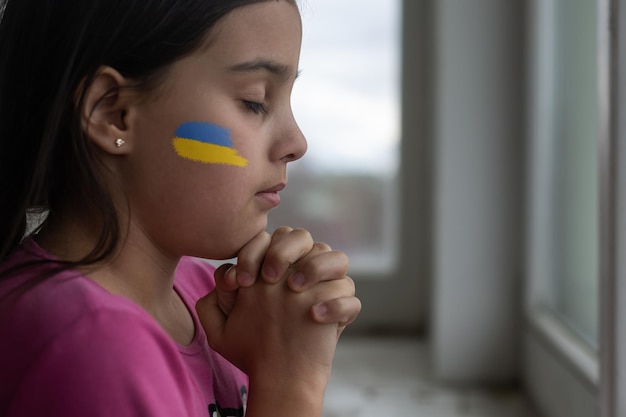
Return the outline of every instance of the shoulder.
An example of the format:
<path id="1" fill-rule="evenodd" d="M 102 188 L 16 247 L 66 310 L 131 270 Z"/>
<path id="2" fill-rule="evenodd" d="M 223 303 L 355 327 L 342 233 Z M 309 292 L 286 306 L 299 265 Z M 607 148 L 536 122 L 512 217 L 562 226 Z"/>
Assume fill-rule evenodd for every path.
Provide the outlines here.
<path id="1" fill-rule="evenodd" d="M 189 408 L 202 407 L 186 367 L 175 344 L 152 318 L 141 308 L 127 299 L 110 294 L 87 278 L 66 271 L 49 278 L 30 289 L 14 301 L 1 303 L 0 338 L 9 342 L 0 344 L 0 415 L 4 407 L 12 408 L 17 415 L 35 415 L 44 413 L 50 416 L 104 415 L 137 416 L 193 415 Z"/>
<path id="2" fill-rule="evenodd" d="M 104 357 L 110 352 L 120 352 L 114 346 L 127 346 L 132 350 L 137 340 L 141 343 L 169 340 L 165 333 L 148 313 L 130 300 L 110 293 L 91 280 L 72 270 L 64 270 L 39 281 L 27 272 L 16 278 L 15 282 L 29 282 L 34 279 L 34 284 L 20 289 L 15 294 L 0 298 L 0 339 L 6 338 L 11 342 L 0 344 L 0 366 L 6 365 L 4 358 L 16 355 L 22 358 L 27 357 L 32 361 L 44 353 L 53 353 L 56 345 L 60 350 L 74 351 L 78 355 L 96 357 L 100 356 Z"/>
<path id="3" fill-rule="evenodd" d="M 29 253 L 29 247 L 25 247 L 23 251 L 15 256 L 20 261 L 37 261 L 0 281 L 0 339 L 9 342 L 0 344 L 0 371 L 8 369 L 19 375 L 33 362 L 43 357 L 69 352 L 78 360 L 86 359 L 107 358 L 111 354 L 131 353 L 137 344 L 160 349 L 159 343 L 165 343 L 168 339 L 165 333 L 145 310 L 126 298 L 112 294 L 76 270 L 55 268 L 55 263 L 44 257 Z M 128 346 L 125 351 L 119 350 L 120 346 Z M 11 363 L 5 358 L 14 358 Z"/>
<path id="4" fill-rule="evenodd" d="M 149 315 L 137 305 L 126 298 L 112 294 L 76 270 L 55 270 L 51 264 L 40 263 L 34 266 L 20 269 L 20 274 L 0 283 L 0 333 L 10 332 L 18 343 L 31 344 L 37 341 L 44 343 L 69 329 L 96 318 L 101 322 L 108 319 L 114 320 L 120 315 L 132 316 L 142 321 L 149 322 Z"/>
<path id="5" fill-rule="evenodd" d="M 32 362 L 11 380 L 14 392 L 10 400 L 12 409 L 19 410 L 18 415 L 33 415 L 46 411 L 46 415 L 59 416 L 95 415 L 140 416 L 191 415 L 190 408 L 202 408 L 201 397 L 194 395 L 194 386 L 174 344 L 155 324 L 135 312 L 114 308 L 100 308 L 86 311 L 84 315 L 60 329 L 41 351 L 29 358 Z"/>

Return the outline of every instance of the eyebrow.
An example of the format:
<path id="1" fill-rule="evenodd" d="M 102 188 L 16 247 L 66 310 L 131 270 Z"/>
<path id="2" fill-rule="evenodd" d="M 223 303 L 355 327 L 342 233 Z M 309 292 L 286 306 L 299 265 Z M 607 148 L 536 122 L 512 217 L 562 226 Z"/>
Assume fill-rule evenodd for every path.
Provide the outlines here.
<path id="1" fill-rule="evenodd" d="M 291 66 L 279 63 L 275 61 L 267 59 L 256 59 L 254 60 L 248 61 L 233 65 L 227 68 L 230 72 L 239 73 L 248 73 L 253 72 L 266 71 L 278 78 L 282 80 L 288 80 L 293 76 L 294 80 L 300 75 L 301 71 L 295 71 Z"/>

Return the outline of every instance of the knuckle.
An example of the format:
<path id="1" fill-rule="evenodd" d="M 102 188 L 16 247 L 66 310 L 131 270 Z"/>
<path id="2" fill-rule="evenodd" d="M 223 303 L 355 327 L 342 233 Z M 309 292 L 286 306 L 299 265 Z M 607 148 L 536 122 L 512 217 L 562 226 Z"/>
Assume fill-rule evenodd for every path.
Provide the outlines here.
<path id="1" fill-rule="evenodd" d="M 356 285 L 353 279 L 349 276 L 345 276 L 345 279 L 348 284 L 349 285 L 351 289 L 353 294 L 356 292 Z"/>
<path id="2" fill-rule="evenodd" d="M 216 268 L 214 274 L 214 276 L 221 276 L 225 274 L 229 269 L 233 267 L 233 264 L 231 263 L 224 263 Z"/>
<path id="3" fill-rule="evenodd" d="M 303 228 L 295 228 L 297 229 L 292 229 L 292 233 L 297 236 L 308 240 L 313 241 L 313 239 L 311 233 L 307 230 Z"/>
<path id="4" fill-rule="evenodd" d="M 254 267 L 255 264 L 258 263 L 258 257 L 256 256 L 244 256 L 240 255 L 237 260 L 237 270 L 240 271 L 250 271 L 255 268 Z"/>
<path id="5" fill-rule="evenodd" d="M 305 276 L 315 277 L 317 282 L 320 280 L 320 276 L 324 274 L 324 271 L 321 264 L 317 262 L 307 262 L 306 264 L 300 267 L 300 269 L 302 269 Z"/>
<path id="6" fill-rule="evenodd" d="M 247 244 L 239 251 L 238 256 L 238 263 L 243 263 L 243 264 L 256 262 L 258 257 L 264 252 L 269 245 L 270 240 L 271 242 L 271 237 L 268 232 L 263 231 L 257 235 L 254 239 Z"/>
<path id="7" fill-rule="evenodd" d="M 264 230 L 258 234 L 258 237 L 264 239 L 268 239 L 272 236 L 268 232 Z"/>
<path id="8" fill-rule="evenodd" d="M 264 231 L 259 234 L 259 241 L 260 239 L 263 243 L 267 243 L 271 241 L 271 234 L 266 231 Z"/>
<path id="9" fill-rule="evenodd" d="M 332 252 L 335 253 L 336 257 L 337 255 L 341 261 L 342 262 L 347 265 L 349 264 L 349 259 L 347 255 L 342 251 L 341 251 L 336 250 Z"/>
<path id="10" fill-rule="evenodd" d="M 281 226 L 277 228 L 276 228 L 273 233 L 272 236 L 275 237 L 280 236 L 291 233 L 293 230 L 291 227 L 287 226 Z"/>
<path id="11" fill-rule="evenodd" d="M 346 297 L 344 298 L 339 298 L 332 300 L 327 303 L 328 312 L 328 316 L 333 318 L 344 324 L 347 324 L 353 321 L 361 310 L 361 301 L 354 297 Z"/>
<path id="12" fill-rule="evenodd" d="M 313 245 L 313 249 L 320 252 L 329 252 L 333 249 L 331 249 L 330 245 L 327 244 L 323 242 L 315 242 Z"/>

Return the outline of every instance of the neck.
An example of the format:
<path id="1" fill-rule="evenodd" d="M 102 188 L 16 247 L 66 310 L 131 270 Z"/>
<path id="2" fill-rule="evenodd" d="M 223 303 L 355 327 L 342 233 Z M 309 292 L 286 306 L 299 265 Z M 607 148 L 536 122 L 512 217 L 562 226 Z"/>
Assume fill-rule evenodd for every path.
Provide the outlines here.
<path id="1" fill-rule="evenodd" d="M 77 269 L 112 293 L 124 296 L 134 301 L 150 312 L 157 311 L 163 306 L 171 302 L 175 268 L 180 258 L 168 256 L 157 249 L 143 233 L 131 223 L 127 225 L 123 224 L 120 228 L 124 234 L 119 240 L 111 257 L 95 264 L 77 266 Z M 75 209 L 63 216 L 50 217 L 37 237 L 38 243 L 51 254 L 62 260 L 76 262 L 83 260 L 97 243 L 97 237 L 94 232 L 101 230 L 101 226 L 87 220 Z"/>
<path id="2" fill-rule="evenodd" d="M 115 245 L 113 255 L 107 259 L 94 264 L 77 266 L 78 270 L 109 292 L 130 299 L 149 313 L 176 342 L 183 344 L 190 344 L 195 332 L 194 324 L 190 313 L 180 297 L 174 290 L 174 282 L 175 270 L 180 258 L 169 256 L 159 249 L 141 229 L 132 222 L 128 222 L 121 218 L 120 230 L 124 232 Z M 78 262 L 84 259 L 95 246 L 98 239 L 94 234 L 103 229 L 101 225 L 89 220 L 82 211 L 76 209 L 64 211 L 65 216 L 55 216 L 47 219 L 44 227 L 37 237 L 38 243 L 51 254 L 62 260 Z"/>
<path id="3" fill-rule="evenodd" d="M 133 233 L 133 227 L 129 227 L 129 235 L 115 257 L 104 267 L 86 275 L 112 293 L 123 296 L 137 303 L 153 317 L 170 336 L 174 340 L 181 344 L 186 345 L 192 341 L 195 333 L 195 328 L 191 314 L 174 288 L 175 271 L 179 258 L 169 257 L 155 248 L 147 238 L 141 233 Z"/>

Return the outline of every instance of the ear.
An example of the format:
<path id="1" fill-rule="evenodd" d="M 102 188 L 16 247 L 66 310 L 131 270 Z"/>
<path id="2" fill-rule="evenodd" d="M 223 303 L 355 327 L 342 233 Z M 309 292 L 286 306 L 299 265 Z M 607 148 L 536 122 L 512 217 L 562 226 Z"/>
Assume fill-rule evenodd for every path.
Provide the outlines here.
<path id="1" fill-rule="evenodd" d="M 128 129 L 127 119 L 133 96 L 124 87 L 130 83 L 114 68 L 108 66 L 104 66 L 99 69 L 90 85 L 86 86 L 81 112 L 81 122 L 82 128 L 88 138 L 101 149 L 105 152 L 114 155 L 121 155 L 128 154 L 132 149 L 132 141 L 127 137 Z M 118 139 L 122 139 L 123 146 L 120 146 Z"/>

